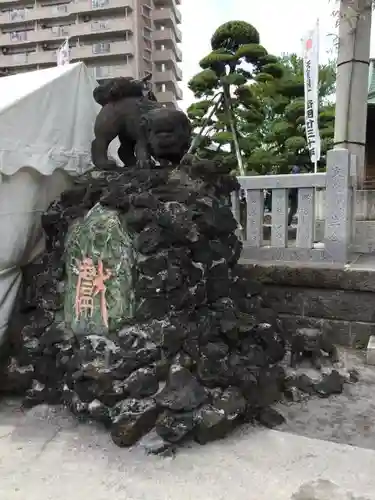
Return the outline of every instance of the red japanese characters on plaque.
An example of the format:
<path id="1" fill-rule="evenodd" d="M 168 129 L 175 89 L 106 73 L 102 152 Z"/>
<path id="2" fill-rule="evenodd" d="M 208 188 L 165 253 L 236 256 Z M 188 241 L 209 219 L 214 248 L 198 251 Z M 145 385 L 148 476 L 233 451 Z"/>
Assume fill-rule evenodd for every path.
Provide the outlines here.
<path id="1" fill-rule="evenodd" d="M 106 290 L 105 282 L 111 277 L 111 271 L 104 269 L 102 260 L 99 260 L 96 267 L 92 258 L 87 257 L 77 263 L 79 272 L 76 290 L 75 305 L 75 309 L 76 319 L 78 320 L 82 317 L 88 318 L 92 316 L 94 311 L 94 297 L 99 296 L 101 316 L 104 325 L 108 329 L 108 313 L 106 297 L 105 298 Z"/>

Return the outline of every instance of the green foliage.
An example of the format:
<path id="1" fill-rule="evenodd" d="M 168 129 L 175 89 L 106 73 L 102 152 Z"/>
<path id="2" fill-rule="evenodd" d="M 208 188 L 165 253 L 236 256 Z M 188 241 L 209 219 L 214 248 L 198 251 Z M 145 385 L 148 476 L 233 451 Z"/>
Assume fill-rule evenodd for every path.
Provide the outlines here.
<path id="1" fill-rule="evenodd" d="M 258 31 L 251 25 L 243 21 L 230 21 L 220 26 L 214 33 L 211 39 L 211 46 L 213 50 L 225 48 L 235 52 L 240 46 L 248 44 L 259 44 L 260 39 Z"/>
<path id="2" fill-rule="evenodd" d="M 215 89 L 217 89 L 219 85 L 219 79 L 215 72 L 211 69 L 205 69 L 196 75 L 189 81 L 188 85 L 189 89 L 193 92 L 196 97 L 199 98 L 205 95 L 209 96 L 214 94 Z"/>
<path id="3" fill-rule="evenodd" d="M 261 102 L 252 87 L 255 81 L 275 81 L 282 76 L 283 68 L 275 56 L 270 56 L 265 48 L 259 44 L 259 33 L 254 27 L 243 21 L 233 21 L 224 24 L 217 29 L 213 35 L 211 41 L 212 52 L 202 59 L 199 64 L 203 71 L 194 76 L 188 84 L 198 101 L 189 107 L 188 114 L 195 128 L 199 130 L 205 124 L 208 128 L 207 136 L 199 142 L 199 155 L 203 157 L 220 157 L 220 159 L 236 166 L 236 160 L 230 121 L 230 117 L 222 101 L 211 119 L 207 120 L 209 98 L 219 91 L 225 92 L 236 122 L 236 127 L 239 132 L 238 140 L 243 158 L 246 160 L 258 143 L 248 134 L 262 124 L 265 118 Z M 246 132 L 243 136 L 241 130 Z"/>
<path id="4" fill-rule="evenodd" d="M 238 59 L 244 58 L 247 63 L 254 64 L 260 63 L 267 55 L 267 52 L 265 48 L 258 44 L 252 43 L 254 44 L 248 44 L 241 46 L 236 50 L 235 55 Z"/>
<path id="5" fill-rule="evenodd" d="M 247 170 L 262 173 L 272 172 L 277 173 L 290 172 L 290 165 L 299 165 L 308 169 L 312 168 L 305 134 L 303 60 L 295 54 L 278 57 L 268 54 L 266 49 L 260 44 L 259 33 L 254 27 L 243 21 L 232 21 L 222 25 L 216 30 L 211 39 L 212 52 L 200 61 L 201 72 L 192 78 L 189 85 L 197 100 L 187 111 L 197 131 L 205 124 L 208 128 L 207 135 L 200 142 L 198 154 L 204 157 L 219 158 L 223 161 L 236 165 L 233 140 L 228 114 L 222 104 L 207 121 L 210 105 L 210 98 L 220 91 L 225 91 L 230 100 L 230 105 L 234 115 L 241 153 Z M 321 166 L 324 166 L 324 155 L 333 142 L 334 119 L 335 111 L 330 99 L 335 89 L 335 64 L 331 62 L 320 66 L 319 111 L 319 122 L 321 137 L 322 157 Z"/>
<path id="6" fill-rule="evenodd" d="M 257 75 L 256 83 L 253 87 L 264 114 L 265 118 L 260 127 L 255 130 L 258 140 L 257 148 L 253 151 L 248 161 L 258 172 L 270 171 L 282 173 L 288 172 L 291 165 L 300 165 L 308 170 L 312 168 L 306 139 L 305 130 L 304 90 L 303 73 L 303 60 L 296 55 L 292 54 L 279 59 L 278 64 L 282 65 L 284 71 L 281 77 L 272 79 L 265 77 L 263 72 Z M 324 166 L 326 152 L 331 146 L 333 142 L 335 107 L 329 102 L 335 88 L 335 64 L 331 62 L 320 67 L 319 110 L 319 125 L 320 129 L 322 157 L 320 166 Z M 244 134 L 254 136 L 253 128 L 245 126 Z"/>

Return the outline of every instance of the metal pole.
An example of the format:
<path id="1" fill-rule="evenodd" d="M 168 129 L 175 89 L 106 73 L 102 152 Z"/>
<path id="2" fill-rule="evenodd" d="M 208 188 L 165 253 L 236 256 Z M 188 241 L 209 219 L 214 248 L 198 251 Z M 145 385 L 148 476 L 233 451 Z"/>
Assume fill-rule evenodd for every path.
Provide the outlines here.
<path id="1" fill-rule="evenodd" d="M 367 108 L 370 43 L 372 12 L 372 0 L 340 0 L 339 41 L 337 67 L 336 106 L 334 144 L 335 148 L 344 148 L 357 156 L 357 180 L 360 188 L 365 178 L 365 155 Z"/>

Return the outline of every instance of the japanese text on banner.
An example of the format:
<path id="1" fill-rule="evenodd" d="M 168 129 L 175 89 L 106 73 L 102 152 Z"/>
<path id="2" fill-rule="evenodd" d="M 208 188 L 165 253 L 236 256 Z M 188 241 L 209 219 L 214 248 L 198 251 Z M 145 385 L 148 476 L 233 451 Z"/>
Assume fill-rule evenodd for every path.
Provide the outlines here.
<path id="1" fill-rule="evenodd" d="M 317 23 L 315 28 L 309 32 L 303 42 L 304 91 L 305 101 L 305 121 L 306 137 L 311 160 L 315 165 L 320 160 L 321 149 L 319 129 L 318 119 L 319 107 L 319 27 Z"/>

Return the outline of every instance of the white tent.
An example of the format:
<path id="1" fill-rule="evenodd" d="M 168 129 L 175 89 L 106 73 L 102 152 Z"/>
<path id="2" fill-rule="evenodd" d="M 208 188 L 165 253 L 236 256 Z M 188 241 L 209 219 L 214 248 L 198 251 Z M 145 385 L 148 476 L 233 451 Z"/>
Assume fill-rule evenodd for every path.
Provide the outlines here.
<path id="1" fill-rule="evenodd" d="M 43 248 L 44 242 L 40 222 L 40 216 L 50 203 L 54 199 L 69 185 L 69 176 L 82 172 L 90 166 L 90 151 L 94 122 L 99 109 L 92 96 L 93 90 L 97 84 L 95 78 L 83 63 L 75 63 L 49 69 L 0 78 L 0 346 L 4 336 L 7 325 L 21 281 L 20 267 L 31 261 Z"/>

